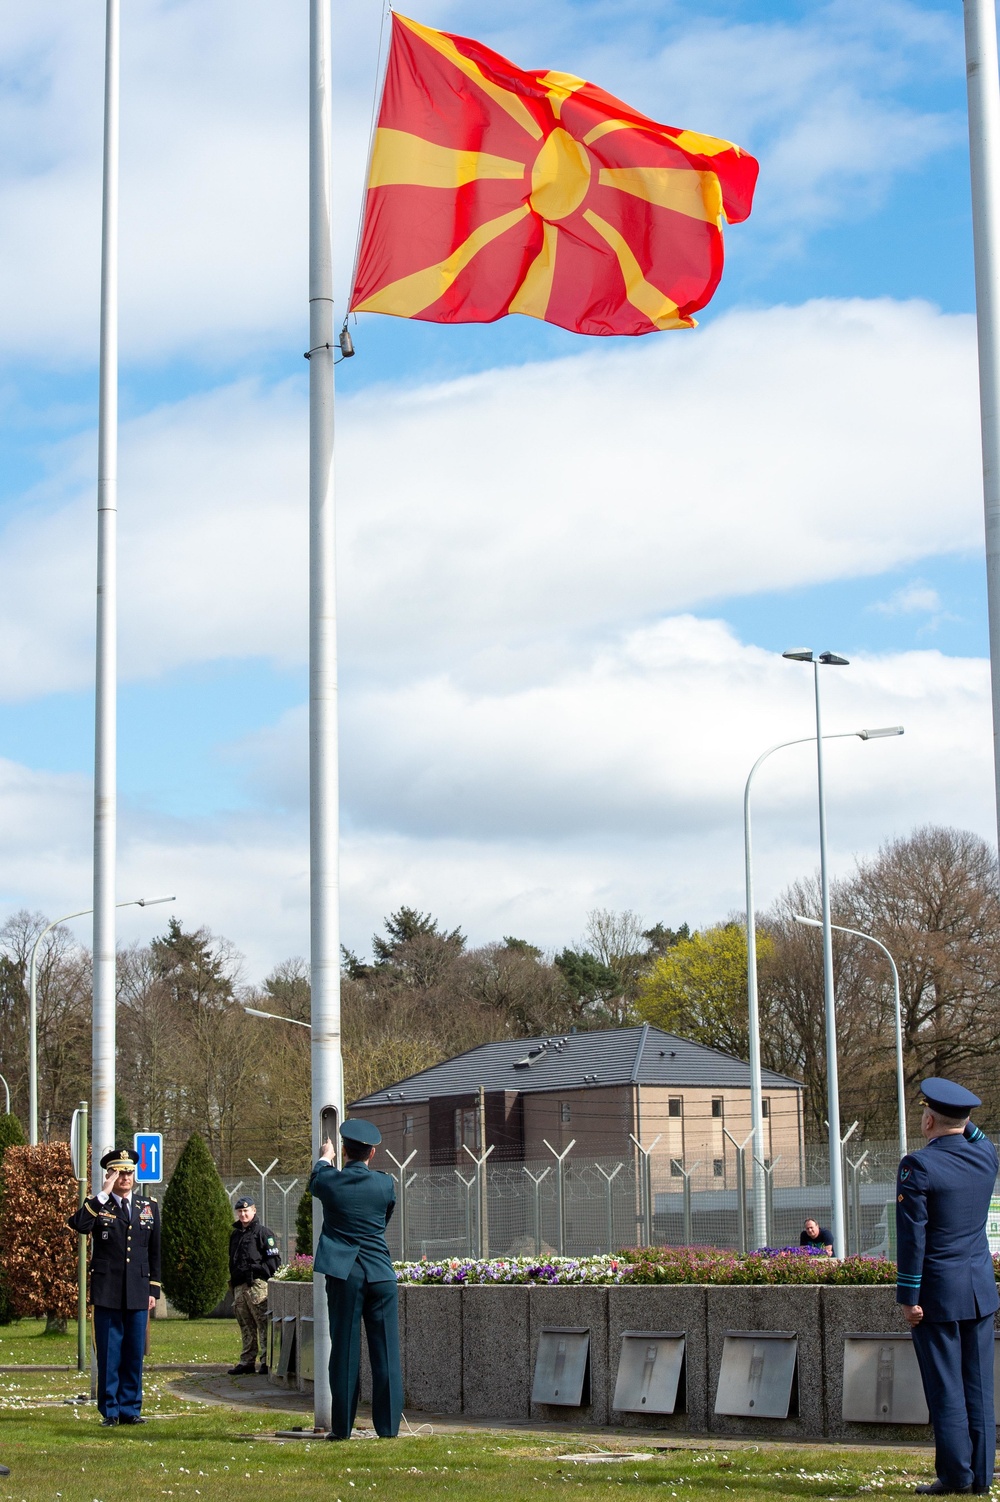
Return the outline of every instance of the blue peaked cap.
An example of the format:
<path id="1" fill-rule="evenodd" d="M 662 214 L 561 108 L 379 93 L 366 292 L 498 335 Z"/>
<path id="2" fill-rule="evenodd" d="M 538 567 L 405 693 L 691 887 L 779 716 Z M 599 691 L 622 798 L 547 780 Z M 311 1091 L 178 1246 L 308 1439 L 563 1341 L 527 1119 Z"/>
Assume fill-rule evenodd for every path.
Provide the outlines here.
<path id="1" fill-rule="evenodd" d="M 372 1147 L 378 1145 L 382 1139 L 380 1131 L 375 1124 L 363 1119 L 358 1118 L 346 1120 L 340 1127 L 341 1138 L 346 1141 L 355 1142 Z"/>
<path id="2" fill-rule="evenodd" d="M 946 1115 L 961 1116 L 982 1104 L 980 1098 L 961 1085 L 943 1078 L 930 1077 L 921 1081 L 921 1093 L 929 1108 L 937 1109 Z"/>

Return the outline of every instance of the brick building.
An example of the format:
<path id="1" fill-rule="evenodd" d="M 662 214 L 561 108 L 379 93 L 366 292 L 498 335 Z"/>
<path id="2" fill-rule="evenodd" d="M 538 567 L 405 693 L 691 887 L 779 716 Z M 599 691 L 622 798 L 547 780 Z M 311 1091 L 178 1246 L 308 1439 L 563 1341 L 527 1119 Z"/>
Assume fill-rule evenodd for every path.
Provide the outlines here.
<path id="1" fill-rule="evenodd" d="M 415 1148 L 414 1169 L 469 1164 L 466 1146 L 478 1156 L 484 1139 L 494 1150 L 490 1161 L 552 1161 L 545 1142 L 560 1152 L 575 1140 L 574 1158 L 618 1158 L 633 1151 L 630 1133 L 647 1146 L 659 1135 L 653 1158 L 671 1162 L 674 1173 L 697 1162 L 724 1188 L 733 1183 L 735 1156 L 730 1137 L 742 1144 L 750 1131 L 750 1076 L 745 1061 L 647 1025 L 485 1044 L 351 1103 L 350 1114 L 367 1117 L 380 1127 L 386 1148 L 401 1162 Z M 785 1172 L 803 1161 L 803 1085 L 790 1077 L 763 1070 L 765 1154 L 770 1162 L 781 1156 Z"/>

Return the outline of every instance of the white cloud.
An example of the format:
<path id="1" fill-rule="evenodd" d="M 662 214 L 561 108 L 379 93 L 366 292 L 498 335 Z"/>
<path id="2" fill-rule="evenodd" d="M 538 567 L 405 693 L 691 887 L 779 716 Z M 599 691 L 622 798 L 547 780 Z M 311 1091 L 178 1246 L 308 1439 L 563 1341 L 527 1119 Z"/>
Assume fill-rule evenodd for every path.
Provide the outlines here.
<path id="1" fill-rule="evenodd" d="M 875 603 L 869 608 L 875 612 L 887 615 L 895 615 L 919 613 L 938 614 L 942 609 L 942 602 L 938 591 L 933 587 L 919 580 L 915 580 L 895 591 L 889 599 Z"/>
<path id="2" fill-rule="evenodd" d="M 710 923 L 742 904 L 742 792 L 748 769 L 762 748 L 813 731 L 810 672 L 738 640 L 719 622 L 677 617 L 628 633 L 532 686 L 471 692 L 446 679 L 344 695 L 342 907 L 344 941 L 364 952 L 383 915 L 404 902 L 432 911 L 479 942 L 513 932 L 549 947 L 570 941 L 593 906 L 632 908 L 651 921 Z M 828 733 L 902 722 L 902 739 L 830 741 L 827 760 L 829 834 L 834 870 L 844 873 L 884 840 L 922 823 L 954 824 L 993 837 L 989 674 L 986 662 L 916 652 L 859 659 L 848 668 L 823 670 L 825 723 Z M 306 731 L 302 712 L 230 750 L 235 776 L 245 775 L 257 797 L 257 810 L 196 820 L 167 819 L 122 806 L 120 896 L 176 891 L 178 915 L 227 935 L 248 955 L 248 975 L 258 977 L 286 955 L 307 952 L 308 840 L 302 792 Z M 89 890 L 90 797 L 86 779 L 51 776 L 0 763 L 0 904 L 71 910 Z M 806 744 L 777 753 L 757 775 L 754 808 L 757 889 L 761 906 L 816 865 L 816 788 L 813 749 Z M 160 911 L 122 915 L 125 934 L 141 936 L 163 925 Z"/>
<path id="3" fill-rule="evenodd" d="M 234 365 L 267 349 L 286 349 L 293 364 L 306 328 L 307 13 L 257 0 L 153 0 L 122 12 L 121 334 L 126 361 L 185 355 Z M 835 4 L 815 11 L 802 24 L 665 18 L 646 4 L 625 13 L 565 3 L 538 8 L 503 0 L 485 15 L 480 5 L 431 4 L 425 20 L 481 37 L 523 64 L 580 71 L 660 119 L 730 137 L 760 154 L 764 170 L 751 235 L 792 242 L 881 192 L 891 179 L 960 139 L 962 121 L 925 106 L 926 83 L 961 61 L 960 23 L 911 5 L 871 8 Z M 0 57 L 0 95 L 0 283 L 18 291 L 6 304 L 0 352 L 60 368 L 95 359 L 99 263 L 103 13 L 62 0 L 5 16 Z M 379 10 L 374 6 L 337 8 L 335 27 L 335 195 L 339 299 L 351 273 L 378 46 Z"/>
<path id="4" fill-rule="evenodd" d="M 727 597 L 876 573 L 932 555 L 981 547 L 982 524 L 973 321 L 920 305 L 853 301 L 730 314 L 702 331 L 419 387 L 374 389 L 340 404 L 337 473 L 342 658 L 346 674 L 393 680 L 459 670 L 476 681 L 532 681 L 604 634 Z M 239 656 L 301 662 L 306 651 L 306 445 L 304 383 L 290 381 L 273 388 L 244 382 L 164 407 L 123 427 L 120 499 L 121 666 L 125 677 L 151 676 L 182 664 Z M 93 500 L 81 479 L 90 439 L 73 445 L 54 477 L 30 497 L 0 540 L 0 698 L 88 684 L 91 676 Z"/>

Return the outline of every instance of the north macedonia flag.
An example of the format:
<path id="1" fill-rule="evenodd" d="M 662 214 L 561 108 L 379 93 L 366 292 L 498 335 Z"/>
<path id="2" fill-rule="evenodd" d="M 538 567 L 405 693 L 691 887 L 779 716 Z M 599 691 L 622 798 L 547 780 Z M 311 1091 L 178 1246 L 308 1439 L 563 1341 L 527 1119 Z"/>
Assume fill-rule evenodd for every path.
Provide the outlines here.
<path id="1" fill-rule="evenodd" d="M 434 30 L 394 13 L 390 54 L 371 164 L 352 310 L 448 323 L 493 321 L 510 313 L 523 313 L 587 335 L 635 335 L 695 325 L 691 315 L 712 297 L 723 268 L 722 221 L 740 222 L 750 211 L 759 166 L 754 158 L 726 141 L 656 123 L 583 79 L 559 72 L 524 72 L 476 41 Z"/>

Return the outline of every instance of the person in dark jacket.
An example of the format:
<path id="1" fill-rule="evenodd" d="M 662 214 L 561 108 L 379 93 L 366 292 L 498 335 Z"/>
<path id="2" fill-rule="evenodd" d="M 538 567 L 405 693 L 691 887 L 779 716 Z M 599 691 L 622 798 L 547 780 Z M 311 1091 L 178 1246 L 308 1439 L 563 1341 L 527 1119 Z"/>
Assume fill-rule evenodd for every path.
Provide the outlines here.
<path id="1" fill-rule="evenodd" d="M 403 1393 L 399 1346 L 397 1281 L 385 1238 L 385 1228 L 395 1206 L 395 1191 L 392 1176 L 369 1167 L 382 1134 L 372 1122 L 351 1118 L 340 1127 L 345 1162 L 341 1171 L 335 1167 L 333 1143 L 326 1141 L 310 1178 L 309 1190 L 323 1205 L 323 1222 L 314 1262 L 314 1273 L 325 1274 L 331 1341 L 329 1369 L 332 1398 L 330 1440 L 348 1440 L 354 1424 L 359 1393 L 361 1324 L 364 1320 L 372 1374 L 372 1419 L 377 1434 L 383 1438 L 397 1436 L 402 1410 Z"/>
<path id="2" fill-rule="evenodd" d="M 141 1414 L 143 1360 L 147 1322 L 160 1294 L 160 1212 L 156 1201 L 134 1193 L 136 1164 L 128 1148 L 108 1152 L 99 1160 L 105 1172 L 102 1191 L 88 1198 L 67 1224 L 77 1232 L 91 1237 L 90 1300 L 93 1306 L 98 1375 L 98 1407 L 104 1427 L 146 1423 Z"/>
<path id="3" fill-rule="evenodd" d="M 902 1158 L 897 1176 L 897 1299 L 910 1326 L 936 1442 L 936 1481 L 915 1487 L 919 1494 L 988 1493 L 993 1479 L 996 1438 L 994 1410 L 994 1314 L 1000 1305 L 986 1225 L 998 1169 L 998 1153 L 982 1131 L 969 1123 L 969 1111 L 982 1102 L 960 1084 L 930 1077 L 922 1082 L 923 1112 L 920 1127 L 928 1145 Z"/>
<path id="4" fill-rule="evenodd" d="M 230 1375 L 254 1373 L 259 1347 L 260 1357 L 259 1373 L 267 1376 L 267 1283 L 280 1263 L 280 1255 L 274 1235 L 257 1217 L 255 1202 L 250 1198 L 240 1198 L 235 1203 L 236 1222 L 231 1233 L 229 1246 L 230 1286 L 233 1292 L 235 1314 L 242 1336 L 242 1349 L 238 1363 L 228 1371 Z"/>

